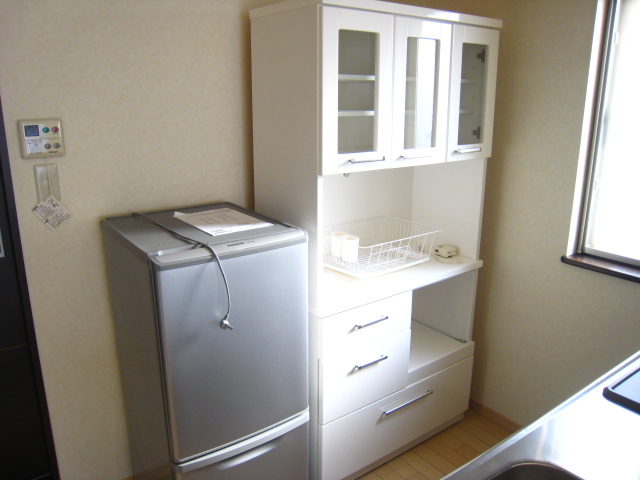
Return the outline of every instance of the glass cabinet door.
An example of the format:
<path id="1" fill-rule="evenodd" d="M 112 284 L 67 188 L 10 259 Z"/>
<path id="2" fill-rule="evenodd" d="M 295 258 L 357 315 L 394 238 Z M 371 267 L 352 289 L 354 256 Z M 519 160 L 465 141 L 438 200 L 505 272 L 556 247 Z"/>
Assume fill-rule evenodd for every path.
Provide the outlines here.
<path id="1" fill-rule="evenodd" d="M 395 23 L 395 61 L 393 155 L 393 166 L 403 166 L 420 165 L 446 161 L 445 151 L 447 135 L 448 94 L 451 44 L 451 25 L 407 17 L 397 17 Z"/>
<path id="2" fill-rule="evenodd" d="M 495 94 L 495 88 L 497 69 L 498 31 L 486 28 L 455 25 L 453 39 L 449 147 L 449 160 L 462 160 L 474 158 L 485 158 L 491 156 Z"/>
<path id="3" fill-rule="evenodd" d="M 387 14 L 323 7 L 322 96 L 322 174 L 367 170 L 386 167 L 390 160 L 392 88 L 393 17 Z"/>

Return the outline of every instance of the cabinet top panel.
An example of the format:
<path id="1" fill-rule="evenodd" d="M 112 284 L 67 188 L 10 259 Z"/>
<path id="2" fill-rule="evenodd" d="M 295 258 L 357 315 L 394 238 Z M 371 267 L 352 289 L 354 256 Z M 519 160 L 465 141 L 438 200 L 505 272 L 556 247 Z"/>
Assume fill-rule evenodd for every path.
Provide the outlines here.
<path id="1" fill-rule="evenodd" d="M 251 19 L 314 5 L 336 6 L 362 10 L 404 15 L 448 22 L 495 28 L 502 28 L 502 20 L 427 8 L 375 0 L 286 0 L 281 2 L 251 10 L 250 15 Z"/>

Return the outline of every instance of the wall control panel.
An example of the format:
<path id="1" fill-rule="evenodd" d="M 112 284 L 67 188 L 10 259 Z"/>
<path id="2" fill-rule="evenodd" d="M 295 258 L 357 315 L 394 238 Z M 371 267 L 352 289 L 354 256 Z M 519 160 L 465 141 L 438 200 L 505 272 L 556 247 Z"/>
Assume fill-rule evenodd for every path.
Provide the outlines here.
<path id="1" fill-rule="evenodd" d="M 42 158 L 61 156 L 65 154 L 64 140 L 62 122 L 60 118 L 47 118 L 45 119 L 34 119 L 18 120 L 18 127 L 21 143 L 22 155 L 23 159 Z"/>

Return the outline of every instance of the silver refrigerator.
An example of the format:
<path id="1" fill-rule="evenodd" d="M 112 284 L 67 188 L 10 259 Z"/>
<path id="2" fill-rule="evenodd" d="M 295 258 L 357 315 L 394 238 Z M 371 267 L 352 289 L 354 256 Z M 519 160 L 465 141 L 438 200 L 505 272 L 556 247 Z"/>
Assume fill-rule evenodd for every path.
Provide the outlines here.
<path id="1" fill-rule="evenodd" d="M 215 480 L 305 480 L 308 476 L 307 232 L 229 203 L 222 203 L 109 218 L 101 222 L 127 420 L 132 467 L 136 479 Z"/>

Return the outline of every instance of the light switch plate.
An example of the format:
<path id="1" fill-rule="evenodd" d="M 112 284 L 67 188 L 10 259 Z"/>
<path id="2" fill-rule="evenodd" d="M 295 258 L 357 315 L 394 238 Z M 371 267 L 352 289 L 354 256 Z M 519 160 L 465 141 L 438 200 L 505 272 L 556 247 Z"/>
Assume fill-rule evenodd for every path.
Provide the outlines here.
<path id="1" fill-rule="evenodd" d="M 55 164 L 49 164 L 47 165 L 38 165 L 34 166 L 34 170 L 38 202 L 41 201 L 51 194 L 59 200 L 61 199 L 60 185 L 58 176 L 57 165 Z"/>
<path id="2" fill-rule="evenodd" d="M 60 118 L 48 118 L 44 119 L 30 119 L 18 120 L 18 127 L 21 143 L 22 157 L 25 159 L 40 158 L 45 158 L 65 155 L 64 137 L 63 132 L 62 122 Z"/>

